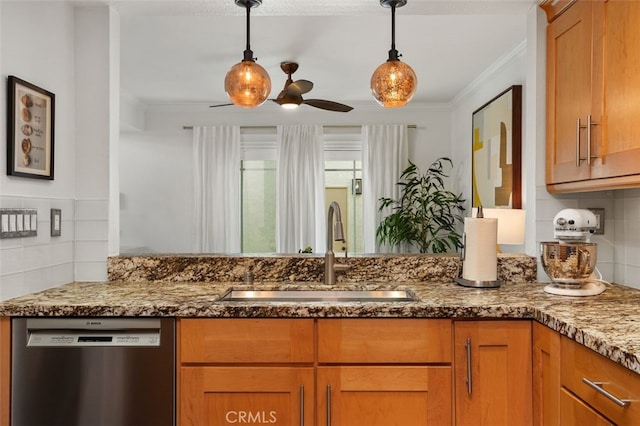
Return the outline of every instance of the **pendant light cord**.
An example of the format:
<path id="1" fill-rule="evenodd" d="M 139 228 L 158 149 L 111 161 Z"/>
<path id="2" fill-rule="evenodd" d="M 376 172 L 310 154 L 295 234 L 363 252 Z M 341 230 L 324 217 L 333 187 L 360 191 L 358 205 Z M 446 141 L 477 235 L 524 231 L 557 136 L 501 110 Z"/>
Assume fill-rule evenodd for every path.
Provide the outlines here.
<path id="1" fill-rule="evenodd" d="M 253 57 L 253 53 L 250 47 L 250 11 L 251 7 L 249 3 L 246 6 L 246 48 L 244 54 L 243 61 L 250 61 L 255 62 L 255 58 Z"/>
<path id="2" fill-rule="evenodd" d="M 395 17 L 396 5 L 395 3 L 391 3 L 391 8 L 392 20 L 391 29 L 392 35 L 391 50 L 389 50 L 389 57 L 388 61 L 397 61 L 401 55 L 399 55 L 397 49 L 396 51 L 395 42 Z"/>

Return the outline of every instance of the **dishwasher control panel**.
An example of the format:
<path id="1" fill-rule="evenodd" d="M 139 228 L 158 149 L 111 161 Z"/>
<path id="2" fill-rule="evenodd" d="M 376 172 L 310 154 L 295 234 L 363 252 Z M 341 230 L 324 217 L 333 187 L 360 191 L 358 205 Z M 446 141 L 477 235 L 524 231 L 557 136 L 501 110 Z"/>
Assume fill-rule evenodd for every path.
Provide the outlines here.
<path id="1" fill-rule="evenodd" d="M 69 331 L 63 332 L 59 330 L 38 330 L 36 331 L 30 331 L 27 342 L 27 347 L 70 347 L 113 346 L 124 347 L 128 346 L 133 347 L 154 347 L 160 345 L 160 333 L 147 331 L 133 332 L 129 331 L 123 332 L 119 331 L 114 333 L 99 333 L 83 331 Z"/>
<path id="2" fill-rule="evenodd" d="M 161 325 L 160 319 L 154 318 L 26 318 L 27 347 L 160 347 Z"/>

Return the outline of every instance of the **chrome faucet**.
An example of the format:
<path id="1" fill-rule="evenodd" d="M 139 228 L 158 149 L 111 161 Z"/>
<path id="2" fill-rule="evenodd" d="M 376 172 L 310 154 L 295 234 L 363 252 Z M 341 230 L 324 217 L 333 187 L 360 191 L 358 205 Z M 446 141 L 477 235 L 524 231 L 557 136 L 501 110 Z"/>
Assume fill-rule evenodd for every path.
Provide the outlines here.
<path id="1" fill-rule="evenodd" d="M 327 250 L 325 256 L 324 282 L 328 285 L 336 285 L 336 272 L 348 270 L 349 266 L 345 264 L 336 264 L 335 259 L 335 255 L 333 251 L 333 240 L 345 242 L 344 233 L 342 224 L 340 207 L 337 202 L 332 201 L 328 209 L 327 232 Z M 334 211 L 336 220 L 334 225 L 333 222 Z"/>

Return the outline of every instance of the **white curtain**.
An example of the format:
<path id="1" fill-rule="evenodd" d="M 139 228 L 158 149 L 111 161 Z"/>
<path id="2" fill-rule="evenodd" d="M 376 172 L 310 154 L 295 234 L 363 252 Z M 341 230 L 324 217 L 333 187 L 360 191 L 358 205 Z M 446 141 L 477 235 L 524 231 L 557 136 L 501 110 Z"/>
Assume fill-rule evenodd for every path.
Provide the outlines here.
<path id="1" fill-rule="evenodd" d="M 399 248 L 392 248 L 386 245 L 377 244 L 376 233 L 377 226 L 385 216 L 393 211 L 389 208 L 379 213 L 380 197 L 387 197 L 398 199 L 401 190 L 397 184 L 401 173 L 408 165 L 408 137 L 406 125 L 363 125 L 362 130 L 362 148 L 363 160 L 362 164 L 363 190 L 363 246 L 365 253 L 389 252 L 398 252 Z"/>
<path id="2" fill-rule="evenodd" d="M 240 163 L 240 126 L 194 126 L 193 133 L 194 200 L 195 252 L 228 253 L 237 253 L 241 252 Z"/>
<path id="3" fill-rule="evenodd" d="M 324 253 L 326 249 L 325 232 L 326 226 L 324 216 L 324 151 L 322 133 L 322 127 L 318 125 L 286 125 L 277 127 L 278 136 L 276 192 L 277 196 L 276 207 L 276 250 L 280 253 L 296 253 L 310 245 L 314 253 Z"/>

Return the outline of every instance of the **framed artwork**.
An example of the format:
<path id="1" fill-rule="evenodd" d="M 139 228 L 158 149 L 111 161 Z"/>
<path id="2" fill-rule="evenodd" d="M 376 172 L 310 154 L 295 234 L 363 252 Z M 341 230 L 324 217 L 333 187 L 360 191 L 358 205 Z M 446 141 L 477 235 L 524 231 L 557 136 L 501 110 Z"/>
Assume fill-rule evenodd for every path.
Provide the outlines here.
<path id="1" fill-rule="evenodd" d="M 472 119 L 472 206 L 495 207 L 508 207 L 518 209 L 522 207 L 521 190 L 521 174 L 522 164 L 521 160 L 522 118 L 522 85 L 515 85 L 510 87 L 473 112 Z"/>
<path id="2" fill-rule="evenodd" d="M 8 76 L 7 159 L 7 175 L 53 180 L 54 176 L 54 134 L 55 94 L 13 76 Z"/>

